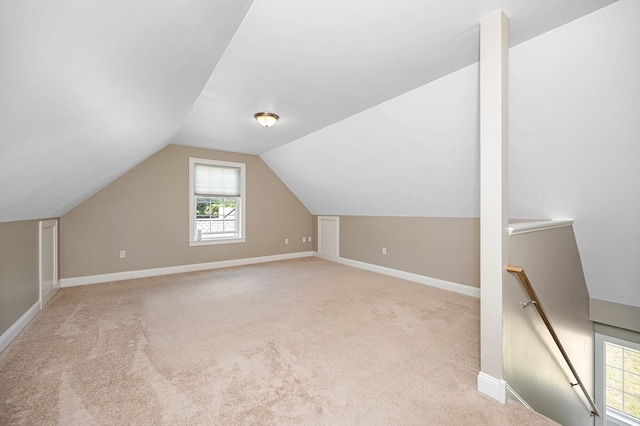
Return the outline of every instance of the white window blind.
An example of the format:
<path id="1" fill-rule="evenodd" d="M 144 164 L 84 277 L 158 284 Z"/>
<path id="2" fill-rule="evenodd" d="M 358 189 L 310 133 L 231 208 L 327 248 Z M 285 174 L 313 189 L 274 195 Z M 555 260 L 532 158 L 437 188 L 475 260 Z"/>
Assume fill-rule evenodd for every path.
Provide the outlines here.
<path id="1" fill-rule="evenodd" d="M 201 164 L 196 163 L 194 173 L 194 188 L 195 195 L 202 196 L 224 196 L 239 197 L 241 192 L 240 168 L 225 167 Z"/>

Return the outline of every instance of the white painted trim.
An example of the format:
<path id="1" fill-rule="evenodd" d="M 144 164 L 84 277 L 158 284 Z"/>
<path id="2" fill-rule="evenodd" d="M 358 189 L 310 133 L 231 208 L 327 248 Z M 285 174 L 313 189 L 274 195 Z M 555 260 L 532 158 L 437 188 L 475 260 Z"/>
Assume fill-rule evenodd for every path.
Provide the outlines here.
<path id="1" fill-rule="evenodd" d="M 234 238 L 222 238 L 202 240 L 194 241 L 190 241 L 189 244 L 191 246 L 204 246 L 208 245 L 225 244 L 242 243 L 246 242 L 244 237 L 240 238 L 232 237 Z"/>
<path id="2" fill-rule="evenodd" d="M 189 235 L 188 239 L 190 246 L 196 246 L 216 244 L 241 243 L 245 243 L 246 227 L 246 207 L 247 203 L 246 198 L 246 163 L 241 163 L 201 158 L 191 157 L 189 159 Z M 223 167 L 238 168 L 240 171 L 240 206 L 236 206 L 237 211 L 240 213 L 239 236 L 226 239 L 194 240 L 195 228 L 195 217 L 194 180 L 194 172 L 196 164 L 210 165 Z"/>
<path id="3" fill-rule="evenodd" d="M 92 284 L 156 276 L 221 268 L 246 265 L 269 262 L 293 259 L 313 256 L 313 252 L 300 252 L 249 258 L 237 259 L 204 263 L 174 266 L 142 270 L 127 271 L 89 276 L 69 278 L 62 278 L 61 283 L 62 287 L 69 287 Z"/>
<path id="4" fill-rule="evenodd" d="M 528 409 L 534 411 L 532 407 L 511 387 L 510 387 L 507 382 L 506 386 L 507 392 L 511 395 L 511 399 L 517 401 L 523 405 Z"/>
<path id="5" fill-rule="evenodd" d="M 570 219 L 565 220 L 550 220 L 530 222 L 517 223 L 509 225 L 509 236 L 517 235 L 526 233 L 546 230 L 563 227 L 572 226 L 574 220 Z"/>
<path id="6" fill-rule="evenodd" d="M 38 266 L 39 298 L 40 308 L 41 310 L 49 302 L 60 288 L 61 282 L 60 284 L 58 269 L 58 220 L 55 219 L 39 221 Z M 47 293 L 43 295 L 43 281 L 42 277 L 43 273 L 42 255 L 43 251 L 43 231 L 48 228 L 53 228 L 53 255 L 54 259 L 53 264 L 53 279 L 54 283 Z"/>
<path id="7" fill-rule="evenodd" d="M 605 426 L 606 410 L 606 405 L 602 403 L 605 401 L 605 377 L 604 354 L 605 336 L 597 331 L 594 335 L 594 372 L 595 370 L 594 379 L 594 401 L 597 407 L 602 408 L 601 414 L 602 415 L 595 419 L 595 426 Z"/>
<path id="8" fill-rule="evenodd" d="M 342 258 L 335 256 L 326 255 L 319 252 L 314 252 L 314 256 L 319 258 L 335 262 L 339 263 L 343 263 L 341 261 Z"/>
<path id="9" fill-rule="evenodd" d="M 318 222 L 318 239 L 317 243 L 318 247 L 318 253 L 322 253 L 322 237 L 323 233 L 322 226 L 323 221 L 336 221 L 336 255 L 337 257 L 325 255 L 321 255 L 320 257 L 330 260 L 335 260 L 339 258 L 340 250 L 340 216 L 329 216 L 323 215 L 318 217 L 317 224 Z"/>
<path id="10" fill-rule="evenodd" d="M 4 351 L 9 344 L 13 341 L 37 314 L 40 310 L 40 302 L 39 300 L 31 306 L 25 313 L 0 336 L 0 352 Z"/>
<path id="11" fill-rule="evenodd" d="M 480 22 L 480 73 L 479 77 L 480 97 L 480 290 L 480 334 L 481 370 L 496 377 L 502 377 L 503 369 L 503 283 L 507 278 L 508 243 L 509 171 L 509 101 L 508 48 L 509 18 L 500 10 Z"/>
<path id="12" fill-rule="evenodd" d="M 474 287 L 417 274 L 390 268 L 368 263 L 340 257 L 334 258 L 323 256 L 319 253 L 315 251 L 314 256 L 346 265 L 402 279 L 462 294 L 478 298 L 480 297 L 480 289 Z"/>
<path id="13" fill-rule="evenodd" d="M 503 404 L 507 403 L 506 402 L 506 390 L 507 384 L 504 379 L 497 379 L 481 371 L 478 375 L 477 388 L 478 391 L 498 401 Z"/>

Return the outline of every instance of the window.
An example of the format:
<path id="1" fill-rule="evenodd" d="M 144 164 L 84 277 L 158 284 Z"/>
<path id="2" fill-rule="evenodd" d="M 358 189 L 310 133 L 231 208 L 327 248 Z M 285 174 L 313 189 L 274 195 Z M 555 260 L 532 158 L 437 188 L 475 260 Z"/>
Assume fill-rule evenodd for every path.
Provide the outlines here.
<path id="1" fill-rule="evenodd" d="M 190 245 L 199 245 L 244 242 L 245 222 L 245 164 L 196 158 L 190 158 L 189 167 L 190 209 L 189 238 Z"/>
<path id="2" fill-rule="evenodd" d="M 640 426 L 640 344 L 627 341 L 617 338 L 596 333 L 596 402 L 603 415 L 596 424 L 607 426 L 611 425 L 622 426 L 632 425 Z"/>

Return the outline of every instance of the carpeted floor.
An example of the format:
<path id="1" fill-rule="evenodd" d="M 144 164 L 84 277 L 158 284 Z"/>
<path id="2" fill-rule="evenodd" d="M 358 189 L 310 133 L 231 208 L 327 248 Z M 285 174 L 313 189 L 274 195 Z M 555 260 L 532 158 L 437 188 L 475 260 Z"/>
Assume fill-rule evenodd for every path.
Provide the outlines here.
<path id="1" fill-rule="evenodd" d="M 303 259 L 63 289 L 0 356 L 0 425 L 114 425 L 137 424 L 278 425 L 301 424 L 344 425 L 545 425 L 556 424 L 514 402 L 503 405 L 475 391 L 479 365 L 479 303 L 477 299 L 313 258 Z"/>

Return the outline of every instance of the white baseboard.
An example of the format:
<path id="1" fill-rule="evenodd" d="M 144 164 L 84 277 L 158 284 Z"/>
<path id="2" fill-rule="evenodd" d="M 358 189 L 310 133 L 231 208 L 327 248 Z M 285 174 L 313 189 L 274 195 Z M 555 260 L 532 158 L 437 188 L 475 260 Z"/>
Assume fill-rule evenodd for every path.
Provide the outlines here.
<path id="1" fill-rule="evenodd" d="M 39 300 L 30 308 L 8 329 L 0 336 L 0 352 L 2 352 L 19 334 L 29 323 L 37 314 L 40 310 L 40 302 Z"/>
<path id="2" fill-rule="evenodd" d="M 498 401 L 503 404 L 507 403 L 506 402 L 506 392 L 507 384 L 504 379 L 497 379 L 481 371 L 478 375 L 477 386 L 477 390 L 482 393 Z"/>
<path id="3" fill-rule="evenodd" d="M 69 287 L 92 284 L 156 276 L 221 268 L 254 264 L 313 256 L 313 252 L 309 251 L 276 255 L 211 262 L 158 268 L 141 270 L 128 271 L 89 276 L 69 278 L 63 278 L 61 281 L 61 287 Z"/>
<path id="4" fill-rule="evenodd" d="M 315 256 L 353 267 L 403 279 L 421 284 L 430 286 L 478 298 L 480 297 L 480 289 L 475 287 L 470 286 L 421 275 L 368 263 L 340 257 L 326 257 L 314 251 Z"/>

